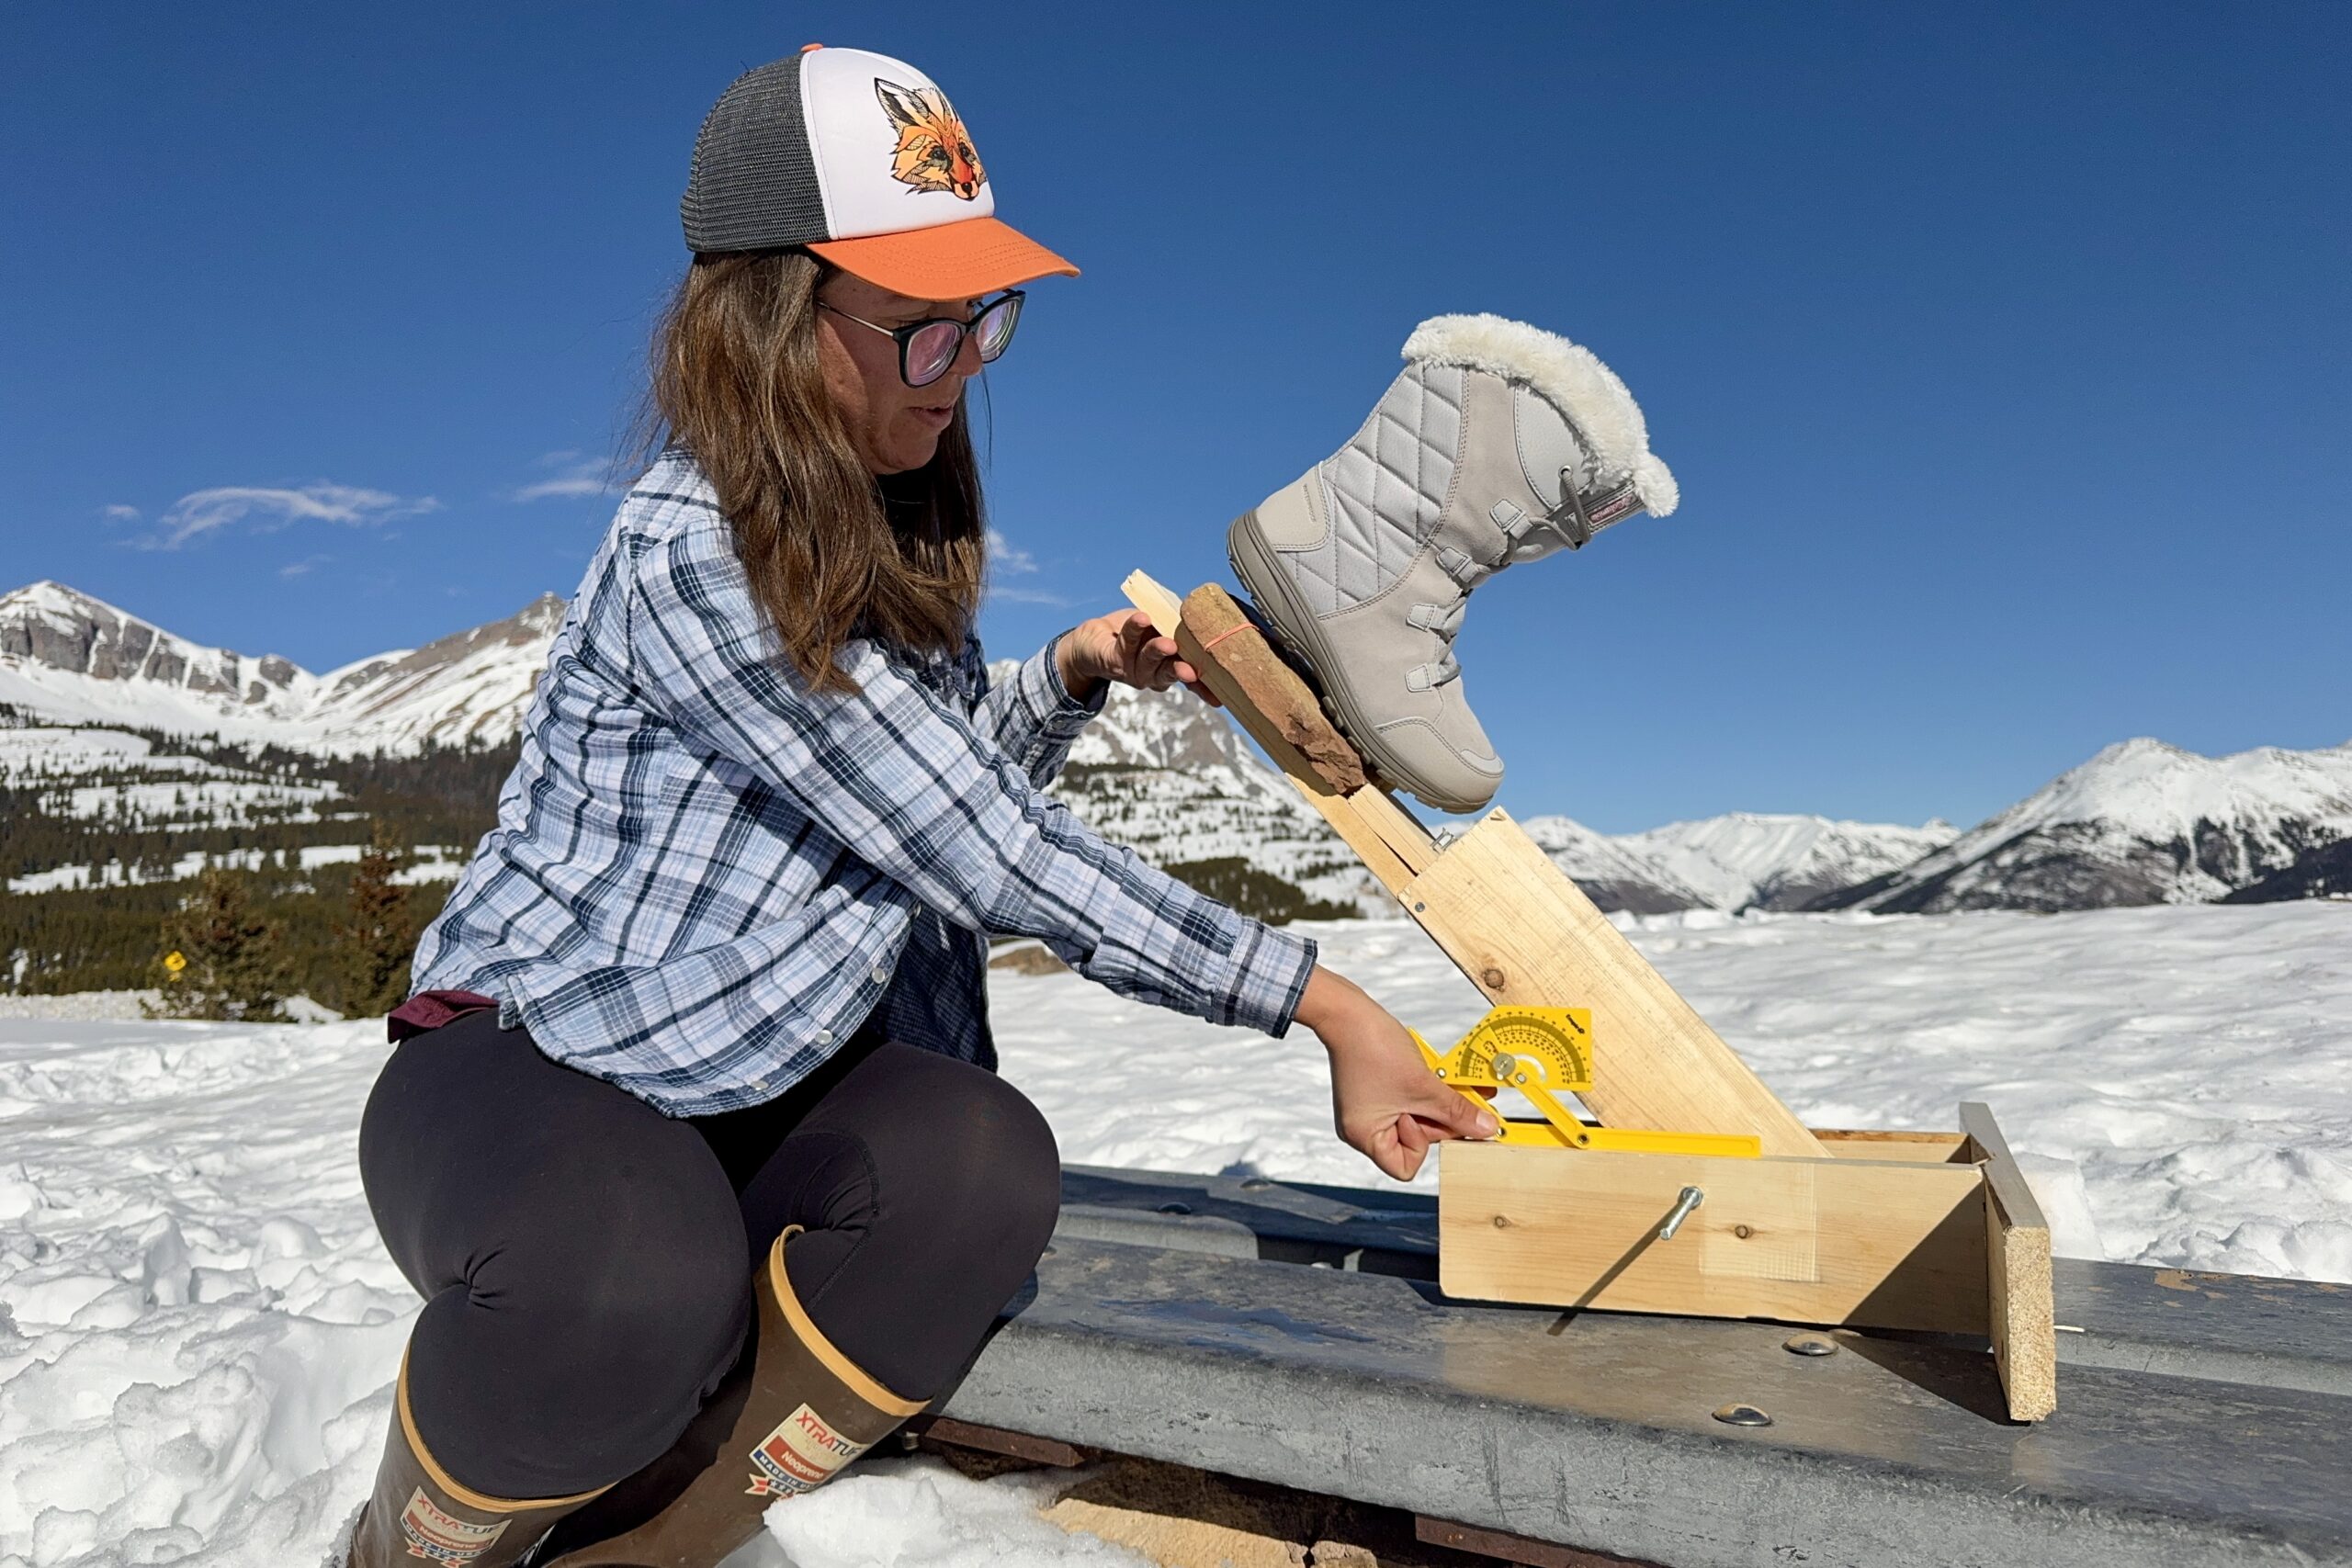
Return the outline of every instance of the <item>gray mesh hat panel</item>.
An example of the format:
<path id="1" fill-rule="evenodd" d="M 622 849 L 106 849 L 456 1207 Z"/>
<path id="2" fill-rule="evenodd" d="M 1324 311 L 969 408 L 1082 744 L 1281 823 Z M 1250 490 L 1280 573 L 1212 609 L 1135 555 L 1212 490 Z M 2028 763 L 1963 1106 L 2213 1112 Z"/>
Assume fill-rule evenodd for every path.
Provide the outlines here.
<path id="1" fill-rule="evenodd" d="M 681 212 L 686 243 L 695 253 L 762 250 L 820 242 L 831 237 L 805 120 L 801 95 L 802 56 L 795 55 L 747 72 L 728 87 L 706 118 L 697 138 Z"/>

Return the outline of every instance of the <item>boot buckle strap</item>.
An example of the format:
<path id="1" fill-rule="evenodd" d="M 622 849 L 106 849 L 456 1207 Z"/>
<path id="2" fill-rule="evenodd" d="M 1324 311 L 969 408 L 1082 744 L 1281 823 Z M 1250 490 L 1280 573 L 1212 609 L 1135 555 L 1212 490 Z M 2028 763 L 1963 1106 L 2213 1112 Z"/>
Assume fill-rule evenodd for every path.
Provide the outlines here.
<path id="1" fill-rule="evenodd" d="M 1442 547 L 1435 555 L 1435 564 L 1459 586 L 1466 590 L 1474 587 L 1492 572 L 1494 567 L 1479 561 L 1465 552 L 1450 547 Z"/>

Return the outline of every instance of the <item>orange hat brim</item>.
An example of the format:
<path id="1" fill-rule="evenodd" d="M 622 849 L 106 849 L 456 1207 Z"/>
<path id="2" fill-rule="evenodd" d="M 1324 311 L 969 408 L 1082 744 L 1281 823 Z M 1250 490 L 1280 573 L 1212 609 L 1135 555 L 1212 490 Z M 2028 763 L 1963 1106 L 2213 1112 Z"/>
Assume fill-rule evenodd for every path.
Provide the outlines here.
<path id="1" fill-rule="evenodd" d="M 807 248 L 828 263 L 875 285 L 914 299 L 944 301 L 975 298 L 1050 275 L 1078 276 L 1077 266 L 990 215 L 910 231 L 851 239 L 810 243 Z"/>

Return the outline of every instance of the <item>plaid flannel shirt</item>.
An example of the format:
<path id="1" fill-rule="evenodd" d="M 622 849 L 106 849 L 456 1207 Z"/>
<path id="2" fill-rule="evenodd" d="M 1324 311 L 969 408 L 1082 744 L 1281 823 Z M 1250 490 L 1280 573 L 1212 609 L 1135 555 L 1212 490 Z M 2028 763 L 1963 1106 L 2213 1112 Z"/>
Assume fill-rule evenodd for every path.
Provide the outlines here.
<path id="1" fill-rule="evenodd" d="M 1087 976 L 1125 996 L 1276 1035 L 1285 1032 L 1316 956 L 1313 942 L 1237 914 L 1102 840 L 1043 791 L 1102 701 L 1078 702 L 1062 686 L 1048 646 L 993 686 L 974 639 L 955 657 L 919 661 L 856 638 L 840 655 L 860 693 L 816 694 L 775 656 L 710 485 L 688 456 L 669 452 L 629 491 L 561 626 L 526 716 L 520 760 L 500 794 L 498 819 L 417 949 L 413 988 L 473 990 L 498 998 L 505 1027 L 527 1026 L 545 1053 L 681 1117 L 735 1110 L 778 1096 L 872 1018 L 888 1036 L 993 1067 L 983 976 L 985 931 L 1035 936 Z"/>

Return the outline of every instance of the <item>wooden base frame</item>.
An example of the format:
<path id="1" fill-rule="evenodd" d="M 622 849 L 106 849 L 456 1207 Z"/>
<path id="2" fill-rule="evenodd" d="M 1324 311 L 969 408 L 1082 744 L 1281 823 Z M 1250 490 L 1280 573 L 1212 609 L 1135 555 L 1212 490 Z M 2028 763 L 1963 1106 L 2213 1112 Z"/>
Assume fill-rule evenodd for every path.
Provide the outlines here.
<path id="1" fill-rule="evenodd" d="M 1207 584 L 1182 601 L 1140 571 L 1123 585 L 1129 599 L 1173 637 L 1227 709 L 1401 904 L 1493 1003 L 1589 1007 L 1599 1066 L 1585 1104 L 1607 1126 L 1757 1135 L 1765 1157 L 1742 1159 L 1451 1144 L 1441 1153 L 1441 1286 L 1467 1299 L 1983 1336 L 1992 1345 L 2012 1419 L 2037 1420 L 2054 1410 L 2054 1341 L 2048 1228 L 1985 1106 L 1962 1105 L 1957 1134 L 1809 1131 L 1507 815 L 1497 809 L 1443 844 L 1364 772 L 1314 696 L 1221 587 Z M 1690 1188 L 1702 1198 L 1670 1241 L 1657 1234 Z"/>
<path id="2" fill-rule="evenodd" d="M 1449 1296 L 1471 1300 L 1951 1334 L 1990 1341 L 2012 1419 L 2035 1421 L 2053 1411 L 2055 1353 L 2048 1231 L 1985 1106 L 1961 1106 L 1963 1133 L 1901 1134 L 1817 1132 L 1829 1157 L 1735 1159 L 1447 1144 L 1440 1152 L 1440 1284 Z M 1702 1196 L 1668 1240 L 1659 1233 L 1690 1190 Z"/>

